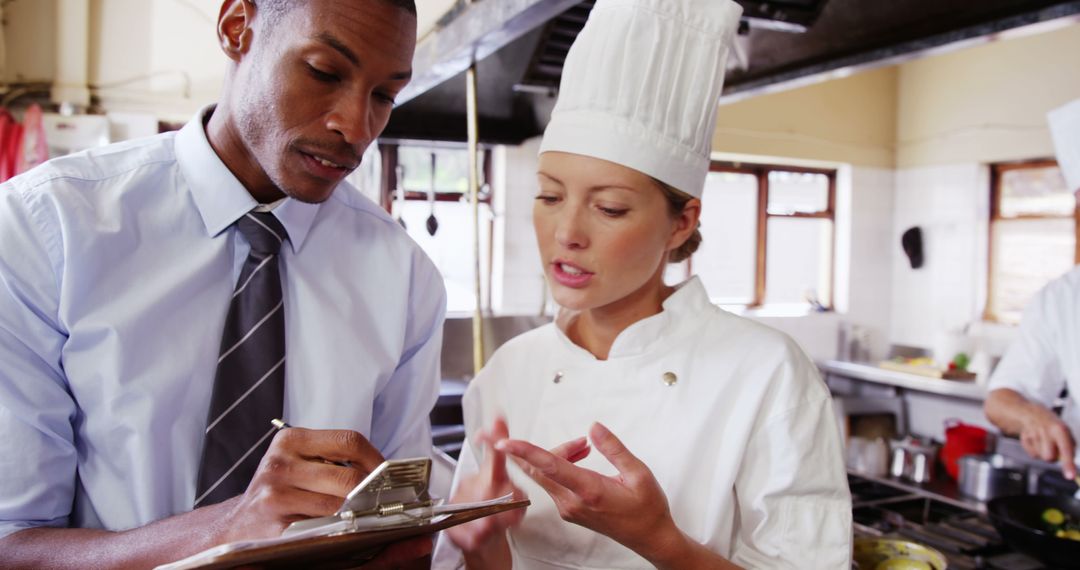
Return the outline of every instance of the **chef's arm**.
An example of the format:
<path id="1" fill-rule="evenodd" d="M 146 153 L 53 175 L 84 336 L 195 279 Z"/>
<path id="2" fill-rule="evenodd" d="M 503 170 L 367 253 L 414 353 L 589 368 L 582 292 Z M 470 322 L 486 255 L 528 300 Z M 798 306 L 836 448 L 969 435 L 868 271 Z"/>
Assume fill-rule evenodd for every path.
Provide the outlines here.
<path id="1" fill-rule="evenodd" d="M 685 534 L 671 521 L 670 526 L 659 533 L 655 542 L 657 549 L 647 553 L 639 552 L 659 570 L 690 568 L 697 568 L 715 570 L 729 570 L 743 568 L 717 554 Z"/>
<path id="2" fill-rule="evenodd" d="M 1018 436 L 1024 448 L 1031 456 L 1047 461 L 1060 461 L 1064 476 L 1069 479 L 1075 478 L 1077 470 L 1073 460 L 1075 448 L 1075 443 L 1068 427 L 1057 415 L 1039 403 L 1030 401 L 1018 392 L 1007 388 L 991 390 L 984 404 L 984 410 L 988 419 L 1006 434 Z"/>

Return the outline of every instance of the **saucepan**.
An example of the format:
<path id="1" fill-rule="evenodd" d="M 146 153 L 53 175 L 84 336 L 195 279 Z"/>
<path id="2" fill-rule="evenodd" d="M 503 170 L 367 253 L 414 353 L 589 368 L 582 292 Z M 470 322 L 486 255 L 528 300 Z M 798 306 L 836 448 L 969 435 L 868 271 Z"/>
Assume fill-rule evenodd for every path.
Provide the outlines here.
<path id="1" fill-rule="evenodd" d="M 854 540 L 853 567 L 862 570 L 946 570 L 948 561 L 942 553 L 932 548 L 912 541 L 897 539 L 859 537 Z"/>
<path id="2" fill-rule="evenodd" d="M 994 526 L 1007 544 L 1014 549 L 1030 556 L 1051 567 L 1063 569 L 1080 568 L 1080 541 L 1058 537 L 1048 526 L 1048 522 L 1044 519 L 1049 509 L 1055 509 L 1061 514 L 1073 521 L 1080 521 L 1080 500 L 1064 496 L 1014 495 L 992 499 L 987 504 L 987 509 Z"/>

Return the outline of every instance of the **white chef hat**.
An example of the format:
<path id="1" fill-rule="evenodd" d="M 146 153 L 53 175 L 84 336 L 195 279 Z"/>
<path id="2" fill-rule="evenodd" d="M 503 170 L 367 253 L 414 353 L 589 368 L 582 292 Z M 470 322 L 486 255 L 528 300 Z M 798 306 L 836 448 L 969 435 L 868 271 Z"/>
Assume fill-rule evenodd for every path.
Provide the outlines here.
<path id="1" fill-rule="evenodd" d="M 560 151 L 599 158 L 630 167 L 695 197 L 701 197 L 708 169 L 718 100 L 722 88 L 727 54 L 743 8 L 731 0 L 597 0 L 587 22 L 568 53 L 562 73 L 559 96 L 539 152 Z"/>
<path id="2" fill-rule="evenodd" d="M 1073 192 L 1080 191 L 1080 98 L 1048 112 L 1048 121 L 1056 152 L 1057 160 L 1069 190 Z"/>

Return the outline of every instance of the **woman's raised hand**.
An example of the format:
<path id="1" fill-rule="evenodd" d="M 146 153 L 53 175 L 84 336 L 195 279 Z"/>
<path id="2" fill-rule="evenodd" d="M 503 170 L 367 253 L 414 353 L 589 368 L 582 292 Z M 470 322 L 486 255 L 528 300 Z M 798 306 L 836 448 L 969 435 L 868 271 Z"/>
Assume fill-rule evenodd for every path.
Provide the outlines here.
<path id="1" fill-rule="evenodd" d="M 511 456 L 518 466 L 550 495 L 563 519 L 606 535 L 652 561 L 663 559 L 673 550 L 680 548 L 685 537 L 677 528 L 671 516 L 666 496 L 649 468 L 628 450 L 619 439 L 601 424 L 595 423 L 590 430 L 590 438 L 595 448 L 609 460 L 619 473 L 615 476 L 605 476 L 591 470 L 575 466 L 565 455 L 546 451 L 525 441 L 506 439 L 495 443 L 495 449 Z M 559 447 L 560 452 L 575 442 L 570 442 Z"/>
<path id="2" fill-rule="evenodd" d="M 479 430 L 474 437 L 476 444 L 484 449 L 484 454 L 479 472 L 461 480 L 450 500 L 451 503 L 482 501 L 513 494 L 515 499 L 521 499 L 525 497 L 523 492 L 513 485 L 507 473 L 505 454 L 494 448 L 494 443 L 508 437 L 508 429 L 505 420 L 499 417 L 490 430 Z M 450 538 L 464 552 L 468 553 L 481 549 L 494 537 L 501 537 L 506 529 L 517 524 L 524 515 L 524 509 L 515 509 L 500 514 L 481 518 L 471 522 L 453 527 L 446 532 Z"/>

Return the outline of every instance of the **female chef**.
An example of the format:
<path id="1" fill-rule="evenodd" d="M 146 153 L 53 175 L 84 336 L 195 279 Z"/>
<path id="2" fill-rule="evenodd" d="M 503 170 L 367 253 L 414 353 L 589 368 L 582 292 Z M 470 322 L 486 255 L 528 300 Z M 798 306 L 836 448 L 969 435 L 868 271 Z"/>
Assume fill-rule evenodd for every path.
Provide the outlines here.
<path id="1" fill-rule="evenodd" d="M 701 241 L 697 228 L 727 50 L 742 10 L 732 0 L 598 0 L 567 58 L 558 101 L 541 146 L 534 223 L 546 277 L 561 311 L 555 322 L 517 337 L 499 349 L 469 387 L 464 400 L 467 440 L 455 479 L 454 502 L 488 499 L 512 492 L 532 500 L 528 510 L 483 519 L 447 531 L 471 568 L 850 568 L 851 508 L 839 436 L 829 394 L 812 363 L 788 336 L 715 307 L 697 277 L 671 288 L 662 281 L 666 263 L 685 259 Z M 443 544 L 436 563 L 446 561 Z"/>

